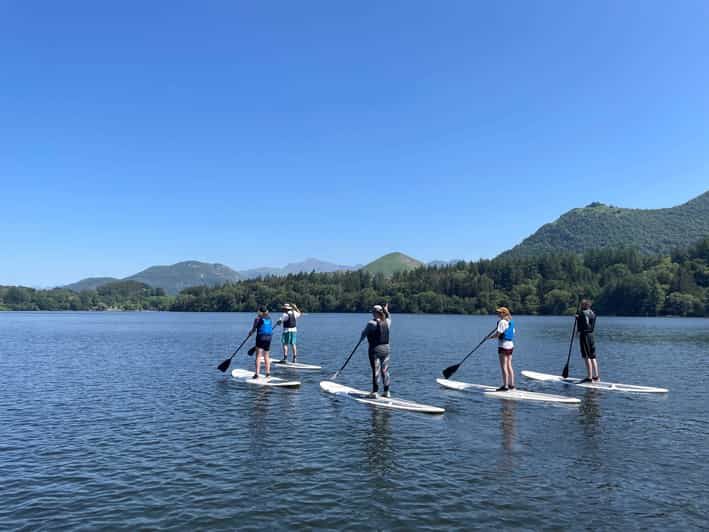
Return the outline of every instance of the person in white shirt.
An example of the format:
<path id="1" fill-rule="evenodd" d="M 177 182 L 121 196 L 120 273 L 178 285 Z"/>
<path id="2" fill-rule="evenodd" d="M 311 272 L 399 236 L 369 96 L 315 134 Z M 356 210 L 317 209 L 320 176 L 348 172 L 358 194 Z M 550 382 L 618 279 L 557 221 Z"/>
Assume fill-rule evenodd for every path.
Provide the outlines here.
<path id="1" fill-rule="evenodd" d="M 281 340 L 282 341 L 283 357 L 282 362 L 286 364 L 288 357 L 288 348 L 292 345 L 292 361 L 296 363 L 297 355 L 297 333 L 296 320 L 301 317 L 302 313 L 295 304 L 291 304 L 285 303 L 282 308 L 284 312 L 275 325 L 282 325 L 283 328 Z"/>
<path id="2" fill-rule="evenodd" d="M 512 355 L 514 348 L 515 325 L 508 307 L 499 307 L 495 310 L 500 319 L 497 325 L 496 331 L 489 336 L 488 339 L 498 339 L 498 355 L 502 376 L 502 385 L 495 391 L 506 391 L 515 389 L 514 378 L 514 372 L 512 366 Z"/>

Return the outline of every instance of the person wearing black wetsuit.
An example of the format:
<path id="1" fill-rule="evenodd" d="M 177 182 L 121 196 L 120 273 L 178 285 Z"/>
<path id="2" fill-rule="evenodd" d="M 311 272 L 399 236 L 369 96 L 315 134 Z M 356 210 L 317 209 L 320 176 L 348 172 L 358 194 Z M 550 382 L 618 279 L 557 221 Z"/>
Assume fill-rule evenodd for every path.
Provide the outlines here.
<path id="1" fill-rule="evenodd" d="M 580 312 L 576 314 L 576 324 L 579 335 L 580 350 L 587 369 L 587 377 L 580 382 L 597 382 L 600 380 L 598 364 L 596 356 L 595 342 L 593 334 L 595 329 L 596 317 L 594 312 L 591 308 L 591 303 L 588 299 L 581 302 L 581 308 Z"/>
<path id="2" fill-rule="evenodd" d="M 372 374 L 372 383 L 373 390 L 371 395 L 377 398 L 380 376 L 382 381 L 384 396 L 390 397 L 389 357 L 390 353 L 389 336 L 391 322 L 391 318 L 388 309 L 388 303 L 383 306 L 376 304 L 373 308 L 373 318 L 367 324 L 362 333 L 362 339 L 366 337 L 369 344 L 369 358 Z"/>

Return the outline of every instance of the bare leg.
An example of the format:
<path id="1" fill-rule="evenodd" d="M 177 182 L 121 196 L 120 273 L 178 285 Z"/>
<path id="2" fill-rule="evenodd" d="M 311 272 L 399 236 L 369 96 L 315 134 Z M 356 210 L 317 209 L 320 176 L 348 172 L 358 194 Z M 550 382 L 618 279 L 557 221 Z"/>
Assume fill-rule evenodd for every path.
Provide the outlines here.
<path id="1" fill-rule="evenodd" d="M 266 371 L 266 375 L 270 375 L 270 355 L 269 351 L 264 351 L 264 355 Z"/>
<path id="2" fill-rule="evenodd" d="M 505 355 L 501 354 L 498 353 L 499 362 L 502 376 L 502 386 L 506 386 L 507 385 L 506 364 Z"/>
<path id="3" fill-rule="evenodd" d="M 592 375 L 595 377 L 600 379 L 600 377 L 597 359 L 593 358 L 595 359 L 590 359 L 591 364 L 592 368 Z"/>
<path id="4" fill-rule="evenodd" d="M 592 359 L 590 359 L 586 357 L 585 359 L 584 357 L 584 362 L 586 366 L 588 377 L 588 379 L 591 379 L 593 375 L 592 371 Z"/>
<path id="5" fill-rule="evenodd" d="M 285 344 L 282 345 L 283 354 L 283 358 L 284 362 L 287 358 L 288 356 L 288 344 L 283 343 Z"/>
<path id="6" fill-rule="evenodd" d="M 514 387 L 515 384 L 514 379 L 514 372 L 512 366 L 512 355 L 504 357 L 506 358 L 506 370 L 507 386 L 510 387 L 510 386 Z"/>
<path id="7" fill-rule="evenodd" d="M 261 361 L 262 351 L 261 349 L 257 349 L 255 363 L 255 374 L 257 375 L 259 374 Z"/>
<path id="8" fill-rule="evenodd" d="M 297 354 L 297 349 L 296 344 L 292 344 L 293 358 L 293 362 L 296 362 Z"/>

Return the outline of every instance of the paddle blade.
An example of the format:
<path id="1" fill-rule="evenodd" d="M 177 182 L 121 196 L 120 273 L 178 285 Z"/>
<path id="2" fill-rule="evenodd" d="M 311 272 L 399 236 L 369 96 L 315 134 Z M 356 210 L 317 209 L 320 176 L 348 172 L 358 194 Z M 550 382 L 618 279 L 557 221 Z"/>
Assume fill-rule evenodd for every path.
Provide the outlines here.
<path id="1" fill-rule="evenodd" d="M 566 379 L 569 375 L 569 364 L 567 363 L 563 369 L 562 373 L 562 377 Z"/>
<path id="2" fill-rule="evenodd" d="M 449 379 L 458 369 L 460 365 L 461 364 L 455 364 L 455 365 L 445 368 L 442 373 L 445 379 Z"/>
<path id="3" fill-rule="evenodd" d="M 222 372 L 226 372 L 226 371 L 229 367 L 231 362 L 231 358 L 228 358 L 218 365 L 217 368 Z"/>
<path id="4" fill-rule="evenodd" d="M 330 378 L 330 380 L 334 381 L 338 376 L 339 375 L 339 371 L 335 372 Z"/>
<path id="5" fill-rule="evenodd" d="M 250 348 L 247 353 L 248 353 L 249 356 L 253 356 L 257 348 L 255 345 L 254 347 Z"/>

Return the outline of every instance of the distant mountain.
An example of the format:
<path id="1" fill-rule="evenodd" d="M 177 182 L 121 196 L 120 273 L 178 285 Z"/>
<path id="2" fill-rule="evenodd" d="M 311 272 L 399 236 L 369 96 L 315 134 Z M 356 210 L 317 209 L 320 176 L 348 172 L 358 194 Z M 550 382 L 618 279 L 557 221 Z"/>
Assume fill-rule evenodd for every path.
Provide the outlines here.
<path id="1" fill-rule="evenodd" d="M 463 261 L 463 259 L 453 259 L 448 261 L 440 260 L 434 260 L 427 263 L 426 265 L 432 267 L 444 267 L 453 265 L 458 263 L 459 262 Z"/>
<path id="2" fill-rule="evenodd" d="M 303 261 L 288 264 L 282 268 L 266 267 L 240 271 L 239 274 L 246 279 L 250 279 L 269 275 L 278 276 L 283 276 L 291 274 L 316 272 L 321 273 L 340 271 L 350 271 L 359 269 L 362 265 L 352 266 L 340 265 L 313 258 L 308 258 Z"/>
<path id="3" fill-rule="evenodd" d="M 110 277 L 96 277 L 88 278 L 63 287 L 78 292 L 85 290 L 94 290 L 109 283 L 129 280 L 144 283 L 154 288 L 162 288 L 166 293 L 174 295 L 185 288 L 203 285 L 212 286 L 270 275 L 277 276 L 283 276 L 296 273 L 347 271 L 359 269 L 362 265 L 352 266 L 340 265 L 312 258 L 300 262 L 290 263 L 281 268 L 267 267 L 245 270 L 238 272 L 222 264 L 212 264 L 195 261 L 186 261 L 167 266 L 153 266 L 131 276 L 121 279 Z"/>
<path id="4" fill-rule="evenodd" d="M 86 278 L 74 283 L 62 287 L 76 292 L 80 292 L 86 290 L 95 290 L 99 287 L 108 283 L 119 281 L 119 279 L 111 277 L 89 277 L 91 278 Z"/>
<path id="5" fill-rule="evenodd" d="M 145 283 L 155 288 L 162 288 L 169 294 L 176 294 L 185 288 L 202 285 L 211 286 L 221 285 L 227 282 L 235 282 L 241 279 L 239 273 L 225 265 L 216 263 L 212 264 L 195 261 L 186 261 L 167 266 L 153 266 L 124 279 L 133 280 Z"/>
<path id="6" fill-rule="evenodd" d="M 588 250 L 609 247 L 632 246 L 647 254 L 657 254 L 666 253 L 678 247 L 687 247 L 709 235 L 709 191 L 686 203 L 675 207 L 659 209 L 633 209 L 608 206 L 601 203 L 593 203 L 583 208 L 574 209 L 564 214 L 554 222 L 544 225 L 532 235 L 513 248 L 503 253 L 499 257 L 517 258 L 572 251 L 582 253 Z"/>
<path id="7" fill-rule="evenodd" d="M 394 252 L 383 256 L 364 266 L 362 269 L 371 273 L 382 273 L 387 276 L 390 276 L 397 272 L 404 271 L 409 271 L 425 265 L 423 263 L 411 257 L 399 252 Z"/>

